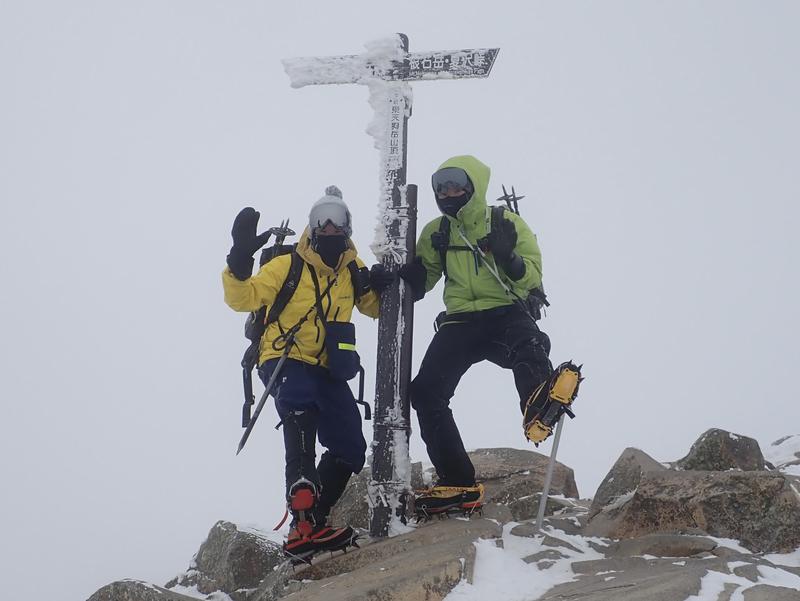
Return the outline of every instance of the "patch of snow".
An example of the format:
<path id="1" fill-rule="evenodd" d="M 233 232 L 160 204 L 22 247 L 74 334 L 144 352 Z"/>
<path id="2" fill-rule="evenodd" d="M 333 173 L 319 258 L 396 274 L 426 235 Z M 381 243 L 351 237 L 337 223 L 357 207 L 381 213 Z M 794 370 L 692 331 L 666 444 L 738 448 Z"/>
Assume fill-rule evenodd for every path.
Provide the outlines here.
<path id="1" fill-rule="evenodd" d="M 389 531 L 388 533 L 389 537 L 392 537 L 400 535 L 407 534 L 414 531 L 415 527 L 407 523 L 405 524 L 396 516 L 392 516 L 389 523 Z"/>
<path id="2" fill-rule="evenodd" d="M 785 554 L 769 554 L 763 555 L 763 558 L 772 563 L 778 565 L 790 567 L 800 567 L 800 548 L 791 553 Z"/>
<path id="3" fill-rule="evenodd" d="M 652 555 L 646 554 L 639 556 L 636 557 L 640 557 L 646 560 L 655 560 L 660 559 L 657 557 Z"/>
<path id="4" fill-rule="evenodd" d="M 793 483 L 790 483 L 790 487 L 794 493 L 799 502 L 800 500 L 800 493 Z"/>
<path id="5" fill-rule="evenodd" d="M 685 561 L 678 561 L 676 562 L 672 562 L 673 565 L 684 566 L 685 566 L 687 562 Z"/>
<path id="6" fill-rule="evenodd" d="M 780 470 L 793 475 L 800 475 L 800 435 L 791 435 L 782 438 L 774 442 L 768 447 L 763 452 L 765 459 L 774 465 Z"/>
<path id="7" fill-rule="evenodd" d="M 685 601 L 716 601 L 728 583 L 738 586 L 730 597 L 730 601 L 744 601 L 744 591 L 758 585 L 766 585 L 786 588 L 792 590 L 800 590 L 800 576 L 783 570 L 767 566 L 758 566 L 759 578 L 754 582 L 739 576 L 709 570 L 701 580 L 701 587 L 699 593 L 686 598 Z"/>
<path id="8" fill-rule="evenodd" d="M 613 499 L 604 509 L 611 510 L 616 509 L 622 506 L 632 499 L 639 487 L 633 490 L 618 496 Z"/>
<path id="9" fill-rule="evenodd" d="M 144 581 L 136 579 L 128 578 L 123 580 L 123 582 L 130 582 L 134 583 L 139 584 L 145 587 L 153 590 L 160 594 L 162 592 L 154 584 Z"/>
<path id="10" fill-rule="evenodd" d="M 737 441 L 741 439 L 742 438 L 738 435 L 733 433 L 728 433 L 730 439 Z"/>
<path id="11" fill-rule="evenodd" d="M 604 581 L 608 581 L 612 580 L 616 578 L 615 576 L 610 576 L 605 578 L 604 577 Z"/>
<path id="12" fill-rule="evenodd" d="M 510 533 L 516 522 L 503 526 L 503 548 L 498 547 L 493 540 L 480 540 L 476 542 L 476 561 L 472 585 L 464 580 L 457 585 L 445 599 L 449 601 L 483 601 L 487 599 L 502 599 L 506 601 L 533 601 L 558 584 L 574 581 L 577 577 L 570 565 L 575 561 L 602 559 L 603 555 L 592 548 L 588 543 L 605 544 L 603 540 L 567 534 L 557 529 L 546 528 L 546 533 L 569 543 L 579 550 L 557 547 L 558 551 L 567 557 L 553 562 L 547 570 L 542 570 L 537 566 L 526 563 L 521 559 L 546 549 L 557 548 L 543 545 L 543 534 L 532 537 L 516 537 Z"/>
<path id="13" fill-rule="evenodd" d="M 720 538 L 709 536 L 705 537 L 719 544 L 718 546 L 729 548 L 743 554 L 752 554 L 752 552 L 741 545 L 740 541 L 734 539 L 724 538 Z"/>
<path id="14" fill-rule="evenodd" d="M 207 601 L 233 601 L 229 595 L 221 591 L 216 591 L 210 594 L 206 594 L 202 593 L 198 590 L 196 585 L 189 587 L 177 585 L 168 590 L 178 594 Z"/>

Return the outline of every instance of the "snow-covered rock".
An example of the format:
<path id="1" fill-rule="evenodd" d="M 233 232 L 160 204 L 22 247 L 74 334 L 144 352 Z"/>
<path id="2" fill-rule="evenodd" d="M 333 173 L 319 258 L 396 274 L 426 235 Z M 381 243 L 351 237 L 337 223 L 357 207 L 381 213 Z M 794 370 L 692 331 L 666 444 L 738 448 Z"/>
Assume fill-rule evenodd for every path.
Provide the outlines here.
<path id="1" fill-rule="evenodd" d="M 781 438 L 773 442 L 770 446 L 766 448 L 764 453 L 766 460 L 773 464 L 776 468 L 785 473 L 793 476 L 800 477 L 800 435 L 789 435 Z"/>
<path id="2" fill-rule="evenodd" d="M 208 595 L 218 591 L 229 594 L 234 601 L 245 597 L 245 592 L 257 587 L 266 574 L 284 561 L 279 539 L 272 533 L 263 532 L 254 528 L 238 526 L 230 522 L 219 521 L 211 529 L 207 538 L 201 545 L 188 570 L 168 583 L 165 587 L 179 591 L 193 590 L 202 595 Z M 271 537 L 278 539 L 272 542 Z"/>
<path id="3" fill-rule="evenodd" d="M 600 485 L 593 498 L 589 513 L 589 518 L 594 516 L 607 506 L 635 491 L 644 473 L 654 471 L 663 471 L 667 468 L 639 449 L 627 448 L 619 457 Z"/>

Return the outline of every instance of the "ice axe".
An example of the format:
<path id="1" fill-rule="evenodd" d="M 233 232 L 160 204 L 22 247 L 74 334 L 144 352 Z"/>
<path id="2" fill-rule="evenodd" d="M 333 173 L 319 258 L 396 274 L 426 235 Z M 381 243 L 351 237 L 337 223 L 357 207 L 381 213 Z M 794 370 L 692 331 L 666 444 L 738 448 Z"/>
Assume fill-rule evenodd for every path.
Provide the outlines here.
<path id="1" fill-rule="evenodd" d="M 275 237 L 275 241 L 273 245 L 262 250 L 262 252 L 259 263 L 262 267 L 267 262 L 280 254 L 282 245 L 283 245 L 287 237 L 296 235 L 296 232 L 289 227 L 289 219 L 287 219 L 278 226 L 272 227 L 268 231 L 271 235 Z"/>
<path id="2" fill-rule="evenodd" d="M 511 194 L 508 193 L 504 185 L 502 187 L 503 195 L 497 198 L 497 200 L 505 202 L 509 210 L 519 215 L 518 201 L 526 197 L 524 195 L 520 196 L 516 195 L 514 187 L 512 186 Z"/>

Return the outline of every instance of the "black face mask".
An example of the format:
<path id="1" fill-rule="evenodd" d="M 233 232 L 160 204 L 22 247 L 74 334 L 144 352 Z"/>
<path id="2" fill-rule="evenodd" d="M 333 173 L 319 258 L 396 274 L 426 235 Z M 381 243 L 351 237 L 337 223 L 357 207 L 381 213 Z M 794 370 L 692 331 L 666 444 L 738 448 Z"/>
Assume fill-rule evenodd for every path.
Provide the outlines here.
<path id="1" fill-rule="evenodd" d="M 468 194 L 464 193 L 459 196 L 441 198 L 437 199 L 437 203 L 442 213 L 455 218 L 459 210 L 466 205 L 470 198 Z"/>
<path id="2" fill-rule="evenodd" d="M 333 269 L 335 269 L 339 262 L 341 255 L 348 249 L 347 237 L 343 235 L 326 235 L 328 236 L 317 235 L 313 247 L 314 251 L 319 254 L 325 264 Z"/>

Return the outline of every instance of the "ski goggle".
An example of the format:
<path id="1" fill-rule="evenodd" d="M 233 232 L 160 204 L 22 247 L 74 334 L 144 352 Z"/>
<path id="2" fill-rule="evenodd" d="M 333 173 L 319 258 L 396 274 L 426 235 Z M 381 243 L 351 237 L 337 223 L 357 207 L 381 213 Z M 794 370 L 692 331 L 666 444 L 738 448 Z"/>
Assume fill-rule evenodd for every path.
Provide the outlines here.
<path id="1" fill-rule="evenodd" d="M 351 218 L 348 208 L 343 204 L 330 202 L 316 205 L 312 208 L 309 217 L 309 226 L 312 231 L 323 228 L 329 224 L 331 224 L 341 231 L 348 237 L 352 235 L 351 222 Z"/>
<path id="2" fill-rule="evenodd" d="M 474 187 L 466 172 L 462 169 L 454 167 L 447 167 L 439 170 L 432 175 L 432 185 L 434 193 L 438 196 L 458 195 L 464 192 L 470 197 L 474 191 Z"/>

